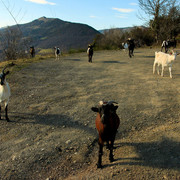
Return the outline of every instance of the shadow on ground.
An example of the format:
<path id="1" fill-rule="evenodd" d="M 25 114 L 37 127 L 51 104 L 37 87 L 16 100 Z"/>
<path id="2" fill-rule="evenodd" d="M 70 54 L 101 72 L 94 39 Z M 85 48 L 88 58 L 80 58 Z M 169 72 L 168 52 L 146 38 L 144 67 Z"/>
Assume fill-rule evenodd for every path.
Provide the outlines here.
<path id="1" fill-rule="evenodd" d="M 76 121 L 69 117 L 70 116 L 64 115 L 54 114 L 40 115 L 28 113 L 17 113 L 11 112 L 10 114 L 11 122 L 9 123 L 14 123 L 31 124 L 38 124 L 54 126 L 55 127 L 60 128 L 64 126 L 69 128 L 73 128 L 83 130 L 93 135 L 97 135 L 96 129 L 94 128 L 89 127 L 87 124 L 80 123 L 79 121 Z"/>
<path id="2" fill-rule="evenodd" d="M 120 148 L 125 147 L 133 147 L 135 152 L 138 156 L 137 157 L 127 158 L 123 158 L 120 153 L 118 155 L 115 151 L 115 158 L 117 158 L 113 164 L 106 164 L 105 163 L 104 168 L 113 166 L 122 165 L 134 165 L 150 167 L 167 169 L 180 170 L 180 142 L 172 141 L 174 140 L 164 137 L 160 140 L 162 141 L 137 143 L 133 142 L 115 144 L 115 148 L 119 151 L 120 151 Z M 42 115 L 23 113 L 10 113 L 11 119 L 13 119 L 12 123 L 33 124 L 37 124 L 48 125 L 60 128 L 64 126 L 68 128 L 73 128 L 83 130 L 92 135 L 96 137 L 97 137 L 97 132 L 95 128 L 92 128 L 84 124 L 74 120 L 71 118 L 65 115 L 52 114 Z M 93 149 L 95 145 L 97 141 L 97 139 L 96 139 L 93 144 Z M 88 151 L 87 154 L 89 153 Z"/>
<path id="3" fill-rule="evenodd" d="M 123 64 L 127 64 L 127 62 L 123 62 L 117 61 L 111 60 L 113 61 L 102 61 L 99 63 L 116 63 Z"/>
<path id="4" fill-rule="evenodd" d="M 112 164 L 105 165 L 104 167 L 114 166 L 119 165 L 136 165 L 152 167 L 157 168 L 169 169 L 180 170 L 180 143 L 167 138 L 163 138 L 162 140 L 157 142 L 137 143 L 131 142 L 133 143 L 121 143 L 116 146 L 118 149 L 124 146 L 131 146 L 135 148 L 137 155 L 138 153 L 139 158 L 133 157 L 135 158 L 118 158 L 116 159 L 116 163 Z M 117 154 L 115 154 L 116 156 L 117 158 Z"/>
<path id="5" fill-rule="evenodd" d="M 80 59 L 73 59 L 67 58 L 69 59 L 64 59 L 66 62 L 66 60 L 75 61 L 80 61 Z"/>

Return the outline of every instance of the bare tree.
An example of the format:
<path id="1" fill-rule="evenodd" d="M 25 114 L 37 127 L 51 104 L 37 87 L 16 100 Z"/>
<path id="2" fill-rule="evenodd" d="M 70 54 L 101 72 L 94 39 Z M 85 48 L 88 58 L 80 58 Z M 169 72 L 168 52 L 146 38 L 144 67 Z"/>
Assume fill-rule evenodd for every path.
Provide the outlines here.
<path id="1" fill-rule="evenodd" d="M 160 23 L 161 19 L 160 17 L 170 11 L 168 10 L 171 9 L 174 5 L 176 2 L 176 0 L 137 0 L 139 1 L 139 5 L 142 10 L 148 15 L 152 18 L 150 22 L 150 26 L 152 30 L 153 30 L 155 34 L 155 38 L 158 43 L 160 28 Z"/>
<path id="2" fill-rule="evenodd" d="M 1 0 L 2 3 L 8 12 L 15 22 L 16 24 L 16 26 L 8 27 L 1 31 L 0 35 L 1 43 L 2 50 L 6 59 L 16 59 L 19 57 L 23 57 L 27 54 L 24 53 L 28 50 L 29 47 L 27 43 L 27 40 L 26 42 L 24 38 L 23 40 L 23 34 L 21 29 L 17 21 L 15 16 L 13 14 L 11 9 L 10 11 L 10 7 L 8 5 L 7 6 L 3 0 Z M 20 13 L 19 11 L 18 15 Z"/>
<path id="3" fill-rule="evenodd" d="M 22 57 L 25 57 L 25 51 L 24 42 L 22 38 L 22 34 L 19 31 L 16 26 L 11 26 L 13 27 L 8 27 L 3 30 L 0 34 L 0 46 L 1 46 L 4 57 L 4 59 L 9 59 L 7 60 L 20 58 Z"/>

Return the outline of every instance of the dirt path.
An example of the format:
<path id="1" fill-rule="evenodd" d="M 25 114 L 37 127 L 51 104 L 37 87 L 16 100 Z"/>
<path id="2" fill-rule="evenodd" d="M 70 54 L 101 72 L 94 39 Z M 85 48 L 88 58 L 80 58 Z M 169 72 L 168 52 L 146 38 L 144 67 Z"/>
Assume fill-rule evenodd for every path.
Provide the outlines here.
<path id="1" fill-rule="evenodd" d="M 85 53 L 66 56 L 62 57 L 60 61 L 49 59 L 31 65 L 13 74 L 9 77 L 8 81 L 11 86 L 12 96 L 9 105 L 9 116 L 12 122 L 8 123 L 4 120 L 0 121 L 0 179 L 93 179 L 167 179 L 171 180 L 180 179 L 180 118 L 179 114 L 180 104 L 180 56 L 173 66 L 172 74 L 174 78 L 170 80 L 168 71 L 166 69 L 164 78 L 152 74 L 152 66 L 154 58 L 154 49 L 137 49 L 132 59 L 128 58 L 127 54 L 121 51 L 107 51 L 95 52 L 92 65 L 87 62 L 87 57 Z M 113 163 L 108 162 L 108 151 L 104 149 L 103 161 L 104 169 L 96 169 L 96 165 L 98 148 L 97 141 L 97 134 L 94 123 L 96 115 L 90 108 L 102 100 L 115 100 L 120 104 L 117 112 L 121 119 L 121 125 L 118 132 L 115 144 L 116 148 L 114 153 L 116 161 Z"/>

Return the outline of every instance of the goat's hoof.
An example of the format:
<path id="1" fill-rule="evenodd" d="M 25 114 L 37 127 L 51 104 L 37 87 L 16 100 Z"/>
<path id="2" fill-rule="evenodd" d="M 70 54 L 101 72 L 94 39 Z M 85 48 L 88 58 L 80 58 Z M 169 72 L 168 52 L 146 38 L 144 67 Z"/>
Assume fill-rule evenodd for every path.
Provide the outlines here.
<path id="1" fill-rule="evenodd" d="M 5 119 L 8 121 L 6 122 L 10 122 L 9 118 Z"/>
<path id="2" fill-rule="evenodd" d="M 106 148 L 106 149 L 110 150 L 110 147 L 107 143 Z"/>
<path id="3" fill-rule="evenodd" d="M 110 162 L 114 162 L 114 158 L 109 158 Z"/>
<path id="4" fill-rule="evenodd" d="M 97 166 L 97 168 L 101 168 L 102 170 L 102 165 L 98 163 Z"/>

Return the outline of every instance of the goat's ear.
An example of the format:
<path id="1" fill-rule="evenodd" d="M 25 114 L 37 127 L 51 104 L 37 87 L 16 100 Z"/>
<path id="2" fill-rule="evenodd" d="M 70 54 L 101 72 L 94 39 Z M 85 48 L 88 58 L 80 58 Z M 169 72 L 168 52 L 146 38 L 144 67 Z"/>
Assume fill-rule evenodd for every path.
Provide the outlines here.
<path id="1" fill-rule="evenodd" d="M 91 110 L 95 112 L 99 112 L 98 108 L 96 107 L 92 107 Z"/>

